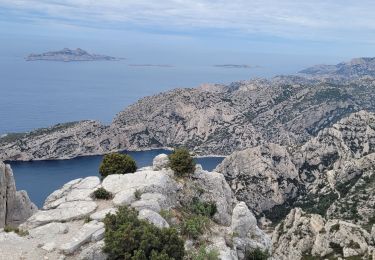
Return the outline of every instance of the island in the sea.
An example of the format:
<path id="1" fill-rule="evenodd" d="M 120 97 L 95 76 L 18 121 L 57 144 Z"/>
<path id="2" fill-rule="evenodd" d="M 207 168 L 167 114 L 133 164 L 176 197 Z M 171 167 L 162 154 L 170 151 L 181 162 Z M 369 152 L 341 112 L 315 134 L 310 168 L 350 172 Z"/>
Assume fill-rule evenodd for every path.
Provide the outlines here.
<path id="1" fill-rule="evenodd" d="M 40 54 L 31 54 L 26 57 L 26 61 L 36 61 L 40 60 L 51 61 L 61 61 L 65 62 L 82 61 L 116 61 L 121 59 L 119 58 L 103 55 L 95 54 L 91 54 L 84 50 L 79 48 L 75 49 L 75 50 L 67 48 L 65 48 L 59 51 L 53 51 Z"/>

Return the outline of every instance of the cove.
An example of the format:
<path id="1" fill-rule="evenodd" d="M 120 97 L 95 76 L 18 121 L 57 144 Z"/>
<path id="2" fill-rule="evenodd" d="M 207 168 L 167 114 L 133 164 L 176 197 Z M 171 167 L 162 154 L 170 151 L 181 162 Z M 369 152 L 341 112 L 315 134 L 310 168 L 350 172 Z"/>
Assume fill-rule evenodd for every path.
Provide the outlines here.
<path id="1" fill-rule="evenodd" d="M 100 176 L 98 171 L 102 156 L 88 156 L 65 160 L 34 161 L 28 162 L 8 162 L 11 166 L 13 170 L 17 188 L 19 190 L 26 190 L 28 193 L 31 200 L 40 208 L 43 206 L 45 200 L 49 194 L 58 189 L 63 185 L 71 180 L 89 176 Z M 159 149 L 161 150 L 140 151 L 132 152 L 125 152 L 136 160 L 138 168 L 152 165 L 152 161 L 154 157 L 161 153 L 169 154 L 171 151 Z M 223 159 L 223 157 L 204 157 L 202 158 L 196 158 L 195 161 L 202 165 L 203 169 L 210 171 L 214 169 Z"/>

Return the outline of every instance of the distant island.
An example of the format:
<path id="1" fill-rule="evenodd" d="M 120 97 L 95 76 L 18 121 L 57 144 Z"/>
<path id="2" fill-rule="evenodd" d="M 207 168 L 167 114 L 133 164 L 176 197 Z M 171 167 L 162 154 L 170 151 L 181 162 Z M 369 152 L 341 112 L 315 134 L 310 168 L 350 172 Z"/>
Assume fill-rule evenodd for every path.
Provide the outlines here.
<path id="1" fill-rule="evenodd" d="M 91 54 L 84 50 L 79 48 L 75 49 L 75 50 L 67 48 L 64 48 L 63 50 L 57 51 L 48 52 L 40 54 L 32 54 L 28 55 L 25 59 L 27 61 L 36 61 L 40 60 L 51 61 L 61 61 L 65 62 L 82 61 L 113 61 L 122 60 L 119 58 L 103 55 L 95 54 Z"/>
<path id="2" fill-rule="evenodd" d="M 217 65 L 214 65 L 214 67 L 229 68 L 259 68 L 259 66 L 248 65 L 244 64 L 221 64 Z"/>

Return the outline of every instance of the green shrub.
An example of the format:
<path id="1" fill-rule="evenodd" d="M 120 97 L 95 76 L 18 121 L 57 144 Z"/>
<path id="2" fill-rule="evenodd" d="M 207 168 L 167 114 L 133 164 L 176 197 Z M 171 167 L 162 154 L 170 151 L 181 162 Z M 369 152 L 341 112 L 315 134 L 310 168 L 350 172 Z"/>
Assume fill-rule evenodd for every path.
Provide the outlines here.
<path id="1" fill-rule="evenodd" d="M 189 210 L 193 213 L 199 215 L 208 216 L 206 217 L 211 217 L 217 212 L 217 208 L 215 203 L 213 202 L 203 202 L 198 199 L 200 198 L 194 197 L 189 207 Z"/>
<path id="2" fill-rule="evenodd" d="M 98 189 L 93 192 L 92 196 L 94 199 L 107 200 L 111 199 L 113 198 L 113 194 L 109 192 L 105 189 L 102 187 Z"/>
<path id="3" fill-rule="evenodd" d="M 29 235 L 29 232 L 27 231 L 22 230 L 18 228 L 10 226 L 5 226 L 4 228 L 4 232 L 10 233 L 8 232 L 13 232 L 19 235 L 20 236 L 24 236 Z"/>
<path id="4" fill-rule="evenodd" d="M 254 248 L 256 249 L 246 250 L 245 253 L 245 260 L 267 260 L 270 256 L 268 252 L 266 251 L 264 251 L 259 248 Z"/>
<path id="5" fill-rule="evenodd" d="M 186 258 L 193 260 L 218 260 L 219 258 L 219 252 L 216 250 L 215 249 L 211 250 L 208 251 L 206 247 L 205 246 L 201 246 L 199 249 L 189 253 L 188 257 Z"/>
<path id="6" fill-rule="evenodd" d="M 104 177 L 105 177 L 112 174 L 121 174 L 132 173 L 136 171 L 137 169 L 136 163 L 134 159 L 128 155 L 124 154 L 114 153 L 110 154 L 105 155 L 99 169 L 100 174 Z"/>
<path id="7" fill-rule="evenodd" d="M 125 207 L 120 207 L 118 211 L 115 215 L 109 213 L 104 220 L 105 225 L 104 252 L 108 254 L 108 259 L 128 259 L 141 260 L 145 259 L 160 260 L 179 260 L 184 258 L 184 242 L 178 234 L 177 230 L 173 228 L 166 228 L 160 229 L 145 220 L 140 220 L 137 218 L 138 212 L 133 209 Z"/>
<path id="8" fill-rule="evenodd" d="M 138 200 L 142 199 L 141 198 L 142 193 L 141 192 L 140 190 L 136 189 L 134 193 L 135 198 Z"/>
<path id="9" fill-rule="evenodd" d="M 180 177 L 184 177 L 193 174 L 195 169 L 195 163 L 193 158 L 190 154 L 188 150 L 184 148 L 178 148 L 173 151 L 168 157 L 169 157 L 169 164 L 170 168 L 174 171 L 176 175 Z"/>
<path id="10" fill-rule="evenodd" d="M 193 239 L 197 239 L 208 229 L 210 221 L 206 216 L 196 215 L 191 215 L 193 216 L 188 216 L 183 219 L 180 225 L 181 225 L 181 233 L 186 236 Z"/>

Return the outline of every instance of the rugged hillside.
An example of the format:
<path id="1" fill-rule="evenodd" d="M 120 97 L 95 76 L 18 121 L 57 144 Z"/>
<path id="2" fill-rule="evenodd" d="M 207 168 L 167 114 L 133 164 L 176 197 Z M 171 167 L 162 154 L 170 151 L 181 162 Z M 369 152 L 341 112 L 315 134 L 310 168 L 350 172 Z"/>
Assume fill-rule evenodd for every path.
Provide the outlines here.
<path id="1" fill-rule="evenodd" d="M 375 114 L 364 111 L 360 111 L 341 120 L 330 128 L 323 129 L 318 135 L 299 147 L 291 146 L 285 147 L 274 144 L 265 144 L 234 153 L 226 158 L 215 170 L 223 173 L 237 198 L 246 202 L 249 207 L 260 217 L 264 216 L 276 223 L 282 219 L 294 207 L 301 207 L 306 213 L 323 215 L 328 219 L 338 219 L 355 224 L 369 232 L 375 223 L 375 131 Z"/>
<path id="2" fill-rule="evenodd" d="M 329 128 L 324 129 L 316 136 L 301 146 L 282 146 L 270 143 L 236 152 L 229 156 L 214 170 L 223 173 L 237 199 L 245 201 L 249 208 L 260 218 L 264 217 L 272 221 L 274 225 L 282 221 L 276 228 L 273 236 L 274 256 L 278 259 L 311 259 L 307 257 L 360 257 L 354 259 L 368 259 L 373 253 L 375 244 L 374 237 L 370 236 L 375 230 L 375 114 L 364 111 L 360 111 L 341 120 Z M 262 219 L 263 225 L 268 223 Z"/>
<path id="3" fill-rule="evenodd" d="M 124 149 L 134 150 L 183 145 L 201 155 L 215 154 L 220 155 L 228 155 L 234 151 L 256 146 L 267 141 L 282 145 L 301 145 L 324 128 L 329 127 L 351 113 L 365 109 L 373 112 L 375 108 L 375 79 L 371 77 L 363 77 L 359 75 L 338 80 L 329 80 L 336 78 L 316 77 L 282 76 L 267 80 L 260 79 L 256 80 L 236 82 L 229 85 L 207 85 L 193 89 L 177 89 L 142 99 L 118 114 L 110 126 L 103 126 L 93 121 L 84 121 L 70 126 L 49 128 L 47 133 L 39 134 L 40 130 L 24 135 L 13 135 L 0 139 L 0 159 L 29 160 L 69 158 L 81 155 L 95 154 Z M 372 60 L 363 59 L 365 65 L 371 68 Z M 354 68 L 355 64 L 347 65 Z"/>
<path id="4" fill-rule="evenodd" d="M 303 75 L 306 75 L 314 77 L 320 77 L 337 79 L 344 78 L 356 78 L 364 76 L 368 76 L 375 77 L 375 58 L 362 57 L 364 58 L 359 58 L 353 59 L 348 62 L 343 62 L 336 65 L 317 65 L 310 68 L 305 69 L 299 72 Z"/>

